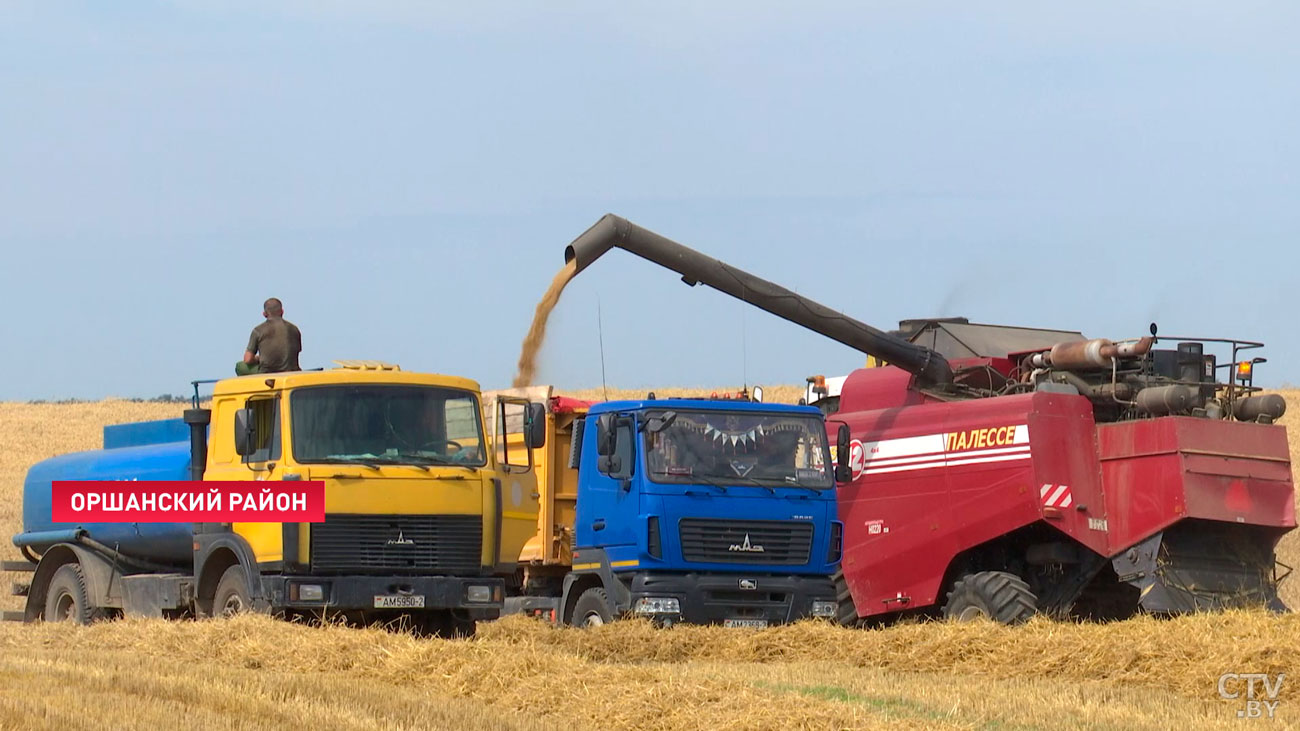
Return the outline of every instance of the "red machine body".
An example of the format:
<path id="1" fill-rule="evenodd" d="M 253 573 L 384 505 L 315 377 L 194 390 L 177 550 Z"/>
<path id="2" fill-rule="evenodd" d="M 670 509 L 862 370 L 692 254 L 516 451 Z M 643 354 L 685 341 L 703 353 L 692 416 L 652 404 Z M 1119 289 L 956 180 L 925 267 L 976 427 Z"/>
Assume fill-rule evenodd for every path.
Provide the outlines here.
<path id="1" fill-rule="evenodd" d="M 942 401 L 915 389 L 913 375 L 894 366 L 856 370 L 846 379 L 835 418 L 851 428 L 851 482 L 840 486 L 840 515 L 845 525 L 843 575 L 859 617 L 930 607 L 945 602 L 943 594 L 961 573 L 982 568 L 1005 568 L 1008 557 L 1021 556 L 1048 566 L 1063 553 L 1079 565 L 1114 559 L 1183 521 L 1201 520 L 1256 528 L 1269 547 L 1296 524 L 1287 438 L 1283 426 L 1179 416 L 1096 424 L 1092 402 L 1081 395 L 1040 391 L 985 399 Z M 974 556 L 986 546 L 998 566 L 980 566 Z M 1065 592 L 1072 602 L 1084 587 Z M 957 370 L 970 363 L 953 361 Z"/>
<path id="2" fill-rule="evenodd" d="M 1072 331 L 973 323 L 963 317 L 906 320 L 887 333 L 798 293 L 702 254 L 617 216 L 607 214 L 565 248 L 565 260 L 578 273 L 617 247 L 680 274 L 684 283 L 711 287 L 891 365 L 854 371 L 835 393 L 823 375 L 809 378 L 808 399 L 831 418 L 844 549 L 837 587 L 841 622 L 904 612 L 938 613 L 961 620 L 983 615 L 1011 624 L 1038 613 L 1103 618 L 1126 616 L 1138 610 L 1167 613 L 1263 604 L 1281 610 L 1275 549 L 1279 537 L 1296 526 L 1287 436 L 1276 420 L 1286 412 L 1285 400 L 1252 385 L 1258 342 L 1218 338 L 1157 336 L 1155 323 L 1146 337 L 1112 341 Z"/>

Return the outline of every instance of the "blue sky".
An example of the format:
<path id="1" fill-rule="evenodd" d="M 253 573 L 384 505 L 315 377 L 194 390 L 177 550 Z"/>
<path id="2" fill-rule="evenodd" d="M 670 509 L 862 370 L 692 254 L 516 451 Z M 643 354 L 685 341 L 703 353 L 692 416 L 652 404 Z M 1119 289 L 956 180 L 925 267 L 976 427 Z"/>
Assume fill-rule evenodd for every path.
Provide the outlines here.
<path id="1" fill-rule="evenodd" d="M 881 327 L 907 317 L 961 315 L 980 321 L 1070 329 L 1112 338 L 1140 336 L 1153 318 L 1166 333 L 1266 340 L 1263 383 L 1300 382 L 1292 277 L 1299 271 L 1300 6 L 1290 3 L 929 4 L 925 3 L 466 3 L 167 3 L 5 4 L 0 31 L 0 241 L 2 245 L 0 399 L 161 395 L 186 392 L 188 380 L 229 375 L 267 296 L 280 296 L 304 335 L 303 367 L 328 365 L 333 358 L 370 358 L 507 385 L 535 303 L 561 263 L 564 245 L 608 210 Z M 860 354 L 616 251 L 572 282 L 555 313 L 539 376 L 566 388 L 600 385 L 599 306 L 609 383 L 625 387 L 800 382 L 808 373 L 843 373 L 861 362 Z"/>

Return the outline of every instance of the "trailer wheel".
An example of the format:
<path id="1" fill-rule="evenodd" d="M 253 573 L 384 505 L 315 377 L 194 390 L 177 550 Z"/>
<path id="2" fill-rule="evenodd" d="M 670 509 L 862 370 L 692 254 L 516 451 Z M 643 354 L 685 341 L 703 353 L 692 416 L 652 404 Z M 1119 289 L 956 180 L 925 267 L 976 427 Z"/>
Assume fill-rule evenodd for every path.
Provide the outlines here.
<path id="1" fill-rule="evenodd" d="M 1008 572 L 988 571 L 966 575 L 955 583 L 944 607 L 944 618 L 967 621 L 983 617 L 1008 625 L 1023 623 L 1036 613 L 1037 598 L 1021 578 Z"/>
<path id="2" fill-rule="evenodd" d="M 54 572 L 48 586 L 43 618 L 48 622 L 60 622 L 67 621 L 81 625 L 85 625 L 103 617 L 103 612 L 92 604 L 80 566 L 75 563 L 69 563 L 61 566 Z"/>
<path id="3" fill-rule="evenodd" d="M 228 617 L 241 613 L 251 611 L 252 607 L 250 592 L 243 567 L 237 563 L 226 569 L 218 582 L 215 592 L 213 604 L 213 616 L 222 617 Z"/>
<path id="4" fill-rule="evenodd" d="M 844 575 L 842 569 L 838 569 L 833 577 L 833 583 L 836 591 L 837 609 L 837 614 L 836 618 L 838 623 L 845 626 L 857 626 L 861 621 L 854 603 Z"/>
<path id="5" fill-rule="evenodd" d="M 608 607 L 608 598 L 605 589 L 601 587 L 592 587 L 582 593 L 575 604 L 572 619 L 572 625 L 581 628 L 604 625 L 611 622 L 613 618 Z"/>

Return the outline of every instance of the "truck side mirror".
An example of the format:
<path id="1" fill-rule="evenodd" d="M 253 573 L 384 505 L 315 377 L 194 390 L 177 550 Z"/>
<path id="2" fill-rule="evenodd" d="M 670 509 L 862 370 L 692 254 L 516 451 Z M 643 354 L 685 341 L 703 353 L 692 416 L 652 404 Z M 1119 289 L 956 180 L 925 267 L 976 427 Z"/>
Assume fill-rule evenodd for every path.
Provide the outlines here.
<path id="1" fill-rule="evenodd" d="M 246 456 L 255 452 L 256 438 L 256 420 L 253 408 L 242 408 L 235 412 L 234 433 L 234 445 L 236 453 L 240 456 Z"/>
<path id="2" fill-rule="evenodd" d="M 525 428 L 528 449 L 538 449 L 544 446 L 546 441 L 546 411 L 544 403 L 533 402 L 528 405 L 526 416 L 526 423 Z"/>
<path id="3" fill-rule="evenodd" d="M 622 471 L 622 460 L 620 456 L 611 455 L 599 457 L 597 466 L 598 471 L 612 476 Z"/>
<path id="4" fill-rule="evenodd" d="M 673 411 L 665 411 L 660 414 L 647 418 L 644 424 L 644 430 L 652 434 L 659 433 L 673 424 L 678 416 L 677 412 Z"/>
<path id="5" fill-rule="evenodd" d="M 597 423 L 597 470 L 613 477 L 621 474 L 624 468 L 622 456 L 617 455 L 619 419 L 616 414 L 610 413 L 600 414 Z"/>
<path id="6" fill-rule="evenodd" d="M 760 386 L 755 386 L 752 390 L 751 401 L 758 403 L 762 403 L 763 399 L 764 389 Z"/>
<path id="7" fill-rule="evenodd" d="M 841 422 L 838 427 L 837 438 L 837 456 L 835 468 L 835 481 L 846 483 L 852 480 L 851 455 L 851 430 L 847 424 Z"/>
<path id="8" fill-rule="evenodd" d="M 597 430 L 597 455 L 604 457 L 615 453 L 617 439 L 613 413 L 606 413 L 599 416 L 596 424 Z"/>

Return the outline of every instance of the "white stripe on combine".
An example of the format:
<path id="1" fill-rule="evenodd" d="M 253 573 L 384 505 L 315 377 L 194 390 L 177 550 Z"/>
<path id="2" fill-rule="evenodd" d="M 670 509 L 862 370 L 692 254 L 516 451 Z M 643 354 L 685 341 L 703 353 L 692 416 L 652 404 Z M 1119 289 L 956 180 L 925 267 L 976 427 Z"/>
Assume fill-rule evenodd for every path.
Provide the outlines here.
<path id="1" fill-rule="evenodd" d="M 869 465 L 875 464 L 881 466 L 888 466 L 941 460 L 945 458 L 946 453 L 941 452 L 912 456 L 890 457 L 868 457 L 864 460 L 864 464 Z"/>
<path id="2" fill-rule="evenodd" d="M 985 463 L 1009 461 L 1028 459 L 1032 456 L 1028 451 L 1021 453 L 1000 455 L 971 459 L 961 458 L 951 459 L 947 462 L 947 466 L 954 466 Z"/>
<path id="3" fill-rule="evenodd" d="M 1060 508 L 1068 508 L 1072 502 L 1072 495 L 1067 493 L 1061 503 Z"/>
<path id="4" fill-rule="evenodd" d="M 882 467 L 947 459 L 953 459 L 1013 453 L 1027 453 L 1031 450 L 1029 445 L 1015 445 L 1011 446 L 958 452 L 943 452 L 891 457 L 867 457 L 864 464 Z"/>
<path id="5" fill-rule="evenodd" d="M 1040 499 L 1046 499 L 1047 494 L 1051 488 L 1054 486 L 1050 484 L 1043 484 L 1040 490 Z"/>
<path id="6" fill-rule="evenodd" d="M 1028 451 L 1020 453 L 996 455 L 974 458 L 956 458 L 945 461 L 942 460 L 916 464 L 890 465 L 874 467 L 869 467 L 863 470 L 863 474 L 880 474 L 893 472 L 910 471 L 943 467 L 961 466 L 977 464 L 1029 459 L 1032 455 Z"/>

